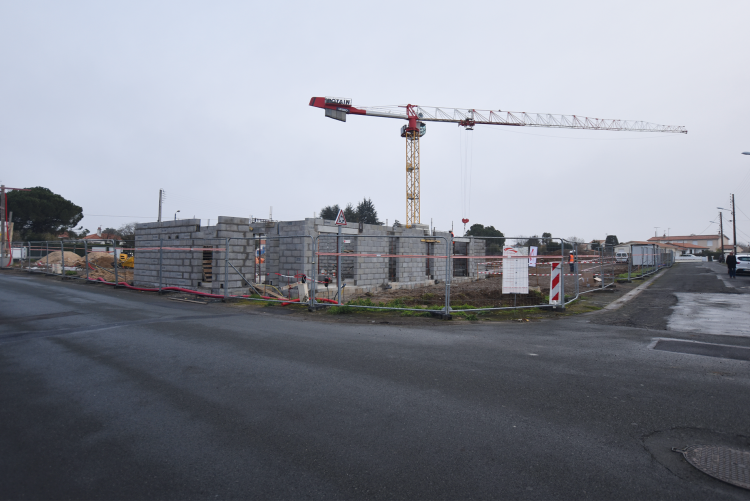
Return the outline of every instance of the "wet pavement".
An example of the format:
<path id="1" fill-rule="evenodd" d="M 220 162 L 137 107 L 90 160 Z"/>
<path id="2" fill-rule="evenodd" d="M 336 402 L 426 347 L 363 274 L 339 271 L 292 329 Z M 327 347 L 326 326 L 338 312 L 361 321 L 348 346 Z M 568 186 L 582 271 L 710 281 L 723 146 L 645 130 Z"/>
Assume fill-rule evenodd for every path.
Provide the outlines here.
<path id="1" fill-rule="evenodd" d="M 748 297 L 744 289 L 750 278 L 737 278 L 735 287 L 727 286 L 711 263 L 689 263 L 665 271 L 648 288 L 618 310 L 532 323 L 460 323 L 427 319 L 419 326 L 340 324 L 222 304 L 185 304 L 151 294 L 11 272 L 0 272 L 0 499 L 203 499 L 207 498 L 334 499 L 748 499 L 749 492 L 704 475 L 670 450 L 703 442 L 750 449 L 747 396 L 750 392 L 750 362 L 745 360 L 750 337 L 668 329 L 682 294 Z"/>

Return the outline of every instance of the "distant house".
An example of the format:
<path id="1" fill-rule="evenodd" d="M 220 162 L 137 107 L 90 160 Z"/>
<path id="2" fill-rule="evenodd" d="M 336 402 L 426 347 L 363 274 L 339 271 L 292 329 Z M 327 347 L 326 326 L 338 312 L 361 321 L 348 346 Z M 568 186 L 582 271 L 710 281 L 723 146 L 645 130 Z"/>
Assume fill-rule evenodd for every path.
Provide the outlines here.
<path id="1" fill-rule="evenodd" d="M 676 244 L 664 243 L 660 242 L 638 241 L 627 241 L 629 242 L 624 242 L 614 247 L 615 252 L 620 252 L 631 253 L 631 245 L 656 245 L 663 251 L 671 250 L 676 254 L 681 254 L 686 253 L 684 248 L 680 247 Z"/>
<path id="2" fill-rule="evenodd" d="M 586 249 L 589 250 L 597 249 L 605 244 L 606 240 L 596 240 L 596 239 L 586 244 Z"/>
<path id="3" fill-rule="evenodd" d="M 115 233 L 106 232 L 102 232 L 101 226 L 98 229 L 98 233 L 91 234 L 84 237 L 82 239 L 89 241 L 90 244 L 105 245 L 105 243 L 111 245 L 111 242 L 108 241 L 121 239 L 121 236 Z"/>
<path id="4" fill-rule="evenodd" d="M 649 243 L 668 243 L 676 245 L 687 245 L 686 249 L 705 249 L 713 251 L 717 251 L 721 249 L 721 238 L 716 234 L 711 235 L 700 235 L 678 236 L 671 236 L 653 237 L 648 240 Z M 723 237 L 725 250 L 729 245 L 730 239 L 724 235 Z M 688 253 L 695 253 L 700 251 L 698 251 Z"/>
<path id="5" fill-rule="evenodd" d="M 103 252 L 110 252 L 114 251 L 116 256 L 118 256 L 122 248 L 116 246 L 119 242 L 118 241 L 121 237 L 114 233 L 102 232 L 101 228 L 98 228 L 98 233 L 88 235 L 82 238 L 87 241 L 88 248 L 90 251 Z M 114 239 L 115 247 L 111 244 Z"/>

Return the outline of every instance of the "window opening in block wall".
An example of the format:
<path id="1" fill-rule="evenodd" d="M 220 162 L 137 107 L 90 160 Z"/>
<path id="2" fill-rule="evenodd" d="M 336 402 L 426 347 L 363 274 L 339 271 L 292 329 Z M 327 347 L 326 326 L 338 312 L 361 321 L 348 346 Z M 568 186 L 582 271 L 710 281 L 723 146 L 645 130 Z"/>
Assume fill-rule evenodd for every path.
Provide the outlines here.
<path id="1" fill-rule="evenodd" d="M 453 258 L 453 277 L 464 277 L 468 276 L 467 259 L 457 259 Z M 459 256 L 468 256 L 468 242 L 459 242 L 453 241 L 453 254 Z"/>

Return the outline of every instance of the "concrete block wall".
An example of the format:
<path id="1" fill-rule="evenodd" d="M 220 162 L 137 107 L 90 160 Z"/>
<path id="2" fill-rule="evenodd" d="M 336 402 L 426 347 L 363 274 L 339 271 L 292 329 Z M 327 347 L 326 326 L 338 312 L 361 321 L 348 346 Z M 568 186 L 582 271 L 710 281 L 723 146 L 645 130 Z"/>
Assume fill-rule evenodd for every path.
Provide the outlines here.
<path id="1" fill-rule="evenodd" d="M 200 230 L 200 220 L 194 219 L 137 224 L 135 233 L 134 270 L 134 285 L 144 287 L 159 287 L 159 266 L 161 254 L 161 281 L 162 287 L 170 286 L 189 287 L 195 286 L 202 278 L 202 251 L 193 251 L 193 235 Z"/>
<path id="2" fill-rule="evenodd" d="M 215 293 L 222 293 L 225 282 L 225 256 L 237 271 L 229 267 L 226 277 L 226 285 L 231 293 L 248 287 L 240 274 L 251 281 L 255 281 L 255 250 L 262 233 L 266 243 L 265 266 L 259 280 L 281 285 L 297 281 L 294 277 L 302 274 L 316 276 L 319 271 L 333 277 L 336 271 L 336 256 L 320 256 L 313 269 L 314 238 L 319 235 L 319 251 L 336 252 L 337 228 L 333 221 L 310 218 L 298 221 L 251 223 L 249 219 L 220 216 L 216 225 L 201 228 L 199 220 L 185 220 L 140 224 L 136 228 L 135 284 L 139 286 L 157 287 L 159 282 L 159 244 L 162 248 L 162 286 L 200 287 L 209 288 Z M 342 261 L 342 277 L 350 289 L 370 290 L 390 284 L 400 287 L 409 287 L 446 279 L 446 259 L 430 259 L 430 274 L 427 274 L 426 258 L 395 258 L 396 270 L 395 280 L 390 280 L 389 265 L 392 258 L 375 256 L 371 257 L 343 256 Z M 446 256 L 446 246 L 441 239 L 430 236 L 429 230 L 422 228 L 387 227 L 380 225 L 363 225 L 363 232 L 359 234 L 359 225 L 355 223 L 345 227 L 342 242 L 343 253 L 389 255 L 391 239 L 396 239 L 396 254 L 425 256 L 429 246 L 431 255 Z M 212 254 L 212 282 L 203 281 L 203 252 L 205 248 L 215 249 Z M 479 243 L 471 246 L 472 252 L 483 254 L 483 247 Z M 228 247 L 224 249 L 227 238 L 231 239 Z M 448 232 L 436 235 L 448 237 Z"/>
<path id="3" fill-rule="evenodd" d="M 161 287 L 174 286 L 190 288 L 209 288 L 215 293 L 222 293 L 225 282 L 225 254 L 231 264 L 249 280 L 253 280 L 255 264 L 253 232 L 249 229 L 249 219 L 220 216 L 215 226 L 200 227 L 200 220 L 194 219 L 138 224 L 135 231 L 136 248 L 135 253 L 134 282 L 135 286 L 155 287 L 159 286 L 159 248 L 161 244 Z M 212 282 L 203 281 L 203 252 L 207 249 L 218 249 L 212 252 Z M 229 290 L 247 288 L 247 284 L 235 270 L 230 267 L 226 283 Z M 227 238 L 233 239 L 226 248 Z"/>

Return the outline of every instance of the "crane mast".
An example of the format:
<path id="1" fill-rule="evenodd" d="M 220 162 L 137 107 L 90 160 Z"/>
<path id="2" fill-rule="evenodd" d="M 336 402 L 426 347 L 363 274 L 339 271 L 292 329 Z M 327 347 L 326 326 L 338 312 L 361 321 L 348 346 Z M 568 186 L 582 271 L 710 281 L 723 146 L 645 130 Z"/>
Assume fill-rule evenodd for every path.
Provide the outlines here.
<path id="1" fill-rule="evenodd" d="M 406 138 L 406 226 L 411 227 L 420 223 L 420 137 L 426 133 L 426 122 L 455 123 L 469 131 L 476 125 L 492 125 L 618 131 L 674 133 L 687 133 L 687 129 L 683 126 L 658 125 L 642 121 L 591 118 L 571 115 L 536 113 L 433 107 L 412 105 L 371 107 L 353 107 L 351 99 L 330 97 L 312 97 L 309 106 L 324 108 L 326 117 L 345 122 L 347 115 L 359 115 L 406 120 L 407 124 L 402 127 L 400 136 Z"/>

